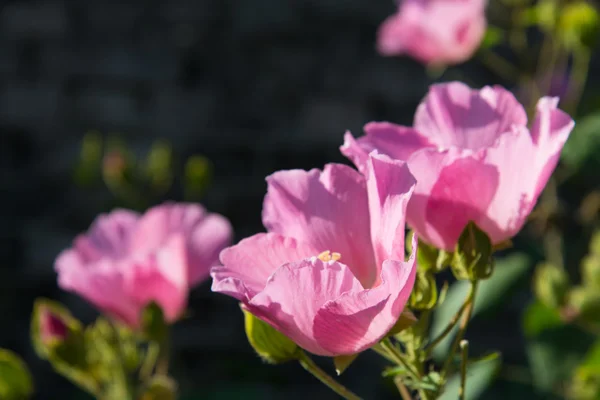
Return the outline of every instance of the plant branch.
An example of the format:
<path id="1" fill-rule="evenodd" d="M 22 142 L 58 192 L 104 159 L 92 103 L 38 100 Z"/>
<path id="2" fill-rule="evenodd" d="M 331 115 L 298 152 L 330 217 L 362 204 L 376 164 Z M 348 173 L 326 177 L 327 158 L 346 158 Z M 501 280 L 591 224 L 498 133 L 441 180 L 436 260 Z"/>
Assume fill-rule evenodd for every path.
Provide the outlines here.
<path id="1" fill-rule="evenodd" d="M 356 395 L 348 389 L 335 380 L 319 367 L 315 364 L 313 360 L 304 352 L 300 350 L 298 360 L 302 367 L 331 389 L 336 393 L 342 397 L 347 400 L 363 400 L 358 396 Z"/>

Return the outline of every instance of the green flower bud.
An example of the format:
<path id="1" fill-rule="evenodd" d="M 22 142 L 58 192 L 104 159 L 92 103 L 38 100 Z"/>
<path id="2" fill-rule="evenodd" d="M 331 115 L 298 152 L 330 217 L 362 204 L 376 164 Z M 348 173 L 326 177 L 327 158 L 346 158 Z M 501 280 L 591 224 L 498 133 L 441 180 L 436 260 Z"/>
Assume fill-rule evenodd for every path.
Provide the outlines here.
<path id="1" fill-rule="evenodd" d="M 545 305 L 552 308 L 557 308 L 563 306 L 565 303 L 567 293 L 569 289 L 569 280 L 565 271 L 551 264 L 546 263 L 544 264 L 540 264 L 536 269 L 534 277 L 534 291 L 539 300 Z"/>
<path id="2" fill-rule="evenodd" d="M 567 47 L 585 46 L 590 48 L 594 46 L 599 33 L 600 19 L 596 10 L 592 5 L 584 1 L 576 1 L 565 5 L 561 10 L 558 21 L 557 32 L 560 38 Z"/>
<path id="3" fill-rule="evenodd" d="M 493 249 L 492 243 L 486 233 L 477 227 L 474 222 L 469 222 L 459 237 L 454 254 L 451 267 L 454 275 L 457 279 L 466 280 L 477 280 L 486 279 L 490 277 L 493 271 L 494 261 L 492 257 Z"/>
<path id="4" fill-rule="evenodd" d="M 426 310 L 433 309 L 436 304 L 438 296 L 438 292 L 434 274 L 429 271 L 424 272 L 419 270 L 416 275 L 415 283 L 409 300 L 409 304 L 412 309 L 419 310 Z"/>
<path id="5" fill-rule="evenodd" d="M 260 357 L 268 363 L 277 364 L 292 360 L 297 359 L 299 348 L 293 341 L 274 328 L 269 324 L 261 320 L 248 311 L 242 308 L 245 318 L 245 328 L 248 341 Z"/>

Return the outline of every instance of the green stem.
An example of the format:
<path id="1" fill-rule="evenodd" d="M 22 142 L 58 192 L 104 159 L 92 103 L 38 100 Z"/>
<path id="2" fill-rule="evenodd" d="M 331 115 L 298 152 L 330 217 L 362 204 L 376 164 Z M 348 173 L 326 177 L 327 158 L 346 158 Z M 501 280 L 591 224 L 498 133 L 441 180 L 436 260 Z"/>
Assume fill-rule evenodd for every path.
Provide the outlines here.
<path id="1" fill-rule="evenodd" d="M 460 342 L 463 338 L 468 324 L 472 314 L 474 303 L 478 282 L 476 281 L 471 281 L 471 284 L 467 302 L 467 306 L 460 323 L 458 332 L 457 333 L 441 372 L 442 381 L 444 380 L 448 373 L 453 360 L 454 354 L 455 354 Z"/>
<path id="2" fill-rule="evenodd" d="M 412 397 L 409 391 L 402 381 L 402 377 L 399 375 L 394 378 L 394 382 L 403 400 L 412 400 Z"/>
<path id="3" fill-rule="evenodd" d="M 170 346 L 168 326 L 166 332 L 159 345 L 159 349 L 158 360 L 156 364 L 156 374 L 161 375 L 167 376 L 168 374 L 170 354 Z"/>
<path id="4" fill-rule="evenodd" d="M 472 300 L 469 294 L 459 309 L 454 315 L 444 330 L 430 343 L 427 346 L 424 350 L 427 356 L 429 356 L 435 347 L 437 345 L 444 340 L 449 333 L 453 330 L 456 324 L 467 307 Z"/>
<path id="5" fill-rule="evenodd" d="M 319 367 L 315 364 L 313 360 L 304 352 L 300 350 L 298 360 L 302 367 L 331 389 L 336 393 L 345 399 L 350 400 L 363 400 L 358 396 L 356 395 L 348 389 L 335 380 Z"/>
<path id="6" fill-rule="evenodd" d="M 120 332 L 115 322 L 108 317 L 107 321 L 112 330 L 115 337 L 117 358 L 118 365 L 116 366 L 119 372 L 119 378 L 121 386 L 118 394 L 125 396 L 122 400 L 132 400 L 135 398 L 134 389 L 132 386 L 126 366 L 125 359 L 123 352 L 123 347 L 124 347 Z"/>
<path id="7" fill-rule="evenodd" d="M 583 47 L 573 50 L 573 64 L 568 81 L 571 86 L 568 95 L 568 101 L 565 106 L 565 110 L 572 115 L 575 115 L 586 83 L 589 72 L 590 56 L 590 51 L 586 48 Z"/>
<path id="8" fill-rule="evenodd" d="M 461 382 L 459 390 L 459 400 L 464 400 L 466 395 L 465 396 L 466 386 L 466 373 L 468 358 L 468 341 L 464 340 L 460 341 L 461 357 Z"/>
<path id="9" fill-rule="evenodd" d="M 144 359 L 139 371 L 140 379 L 143 382 L 147 381 L 151 376 L 156 365 L 160 352 L 160 347 L 156 342 L 152 341 L 148 345 L 145 354 Z"/>
<path id="10" fill-rule="evenodd" d="M 390 338 L 384 338 L 380 343 L 383 349 L 387 351 L 388 353 L 398 365 L 403 366 L 415 381 L 419 381 L 420 379 L 418 371 L 406 360 L 404 356 L 396 347 L 391 341 Z"/>

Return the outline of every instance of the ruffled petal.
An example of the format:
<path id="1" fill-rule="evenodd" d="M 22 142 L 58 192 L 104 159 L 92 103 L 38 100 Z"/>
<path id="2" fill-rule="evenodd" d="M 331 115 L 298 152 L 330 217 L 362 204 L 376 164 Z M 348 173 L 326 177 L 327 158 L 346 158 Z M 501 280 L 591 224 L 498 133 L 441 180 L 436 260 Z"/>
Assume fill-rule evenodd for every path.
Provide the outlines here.
<path id="1" fill-rule="evenodd" d="M 372 275 L 375 264 L 369 231 L 369 210 L 364 178 L 359 172 L 347 166 L 339 164 L 327 164 L 322 172 L 315 169 L 308 171 L 299 170 L 281 171 L 267 177 L 268 189 L 263 208 L 263 223 L 269 231 L 279 233 L 287 237 L 291 237 L 311 245 L 320 251 L 328 251 L 340 253 L 342 262 L 349 266 L 360 281 L 368 282 Z"/>
<path id="2" fill-rule="evenodd" d="M 218 266 L 213 268 L 211 274 L 213 278 L 212 291 L 226 294 L 241 300 L 249 300 L 264 288 L 268 279 L 277 268 L 287 263 L 318 255 L 319 251 L 310 245 L 299 242 L 295 239 L 285 237 L 275 233 L 261 233 L 248 238 L 244 239 L 237 244 L 222 251 L 220 257 L 222 267 Z"/>
<path id="3" fill-rule="evenodd" d="M 193 229 L 190 233 L 188 241 L 189 245 L 189 260 L 190 266 L 188 278 L 192 286 L 204 280 L 209 276 L 211 267 L 218 265 L 220 252 L 231 243 L 233 236 L 233 230 L 229 220 L 218 214 L 210 214 L 205 216 Z"/>
<path id="4" fill-rule="evenodd" d="M 269 323 L 296 342 L 301 347 L 315 354 L 322 355 L 335 355 L 316 342 L 314 329 L 315 319 L 321 307 L 331 300 L 336 300 L 345 293 L 362 291 L 362 286 L 347 266 L 335 261 L 324 262 L 315 257 L 295 262 L 286 264 L 277 269 L 269 279 L 263 291 L 259 293 L 246 305 L 252 313 Z"/>
<path id="5" fill-rule="evenodd" d="M 414 189 L 416 182 L 406 163 L 392 159 L 383 155 L 371 155 L 368 166 L 367 185 L 371 223 L 371 236 L 377 264 L 380 268 L 384 261 L 389 259 L 401 261 L 405 260 L 404 249 L 405 221 L 407 205 Z M 380 274 L 379 270 L 372 277 L 374 281 Z"/>
<path id="6" fill-rule="evenodd" d="M 490 87 L 485 87 L 480 90 L 472 89 L 460 82 L 448 83 L 432 85 L 427 96 L 419 106 L 415 115 L 414 128 L 425 135 L 440 148 L 446 148 L 453 147 L 476 150 L 493 145 L 500 135 L 511 130 L 513 126 L 527 126 L 527 117 L 525 111 L 521 105 L 510 92 L 498 86 Z"/>
<path id="7" fill-rule="evenodd" d="M 407 219 L 410 226 L 427 242 L 439 248 L 453 250 L 462 231 L 469 221 L 479 222 L 484 216 L 496 192 L 499 180 L 499 172 L 496 166 L 485 164 L 483 160 L 485 153 L 452 148 L 442 151 L 427 149 L 415 153 L 409 161 L 409 167 L 417 182 L 414 192 L 407 209 Z"/>
<path id="8" fill-rule="evenodd" d="M 326 303 L 319 311 L 315 319 L 313 330 L 315 339 L 321 348 L 325 349 L 329 355 L 355 354 L 371 347 L 386 335 L 398 320 L 406 304 L 414 286 L 416 271 L 416 263 L 417 239 L 415 234 L 412 244 L 412 253 L 409 261 L 386 260 L 383 264 L 380 280 L 381 284 L 375 288 L 358 291 L 351 291 L 344 294 L 337 299 Z"/>

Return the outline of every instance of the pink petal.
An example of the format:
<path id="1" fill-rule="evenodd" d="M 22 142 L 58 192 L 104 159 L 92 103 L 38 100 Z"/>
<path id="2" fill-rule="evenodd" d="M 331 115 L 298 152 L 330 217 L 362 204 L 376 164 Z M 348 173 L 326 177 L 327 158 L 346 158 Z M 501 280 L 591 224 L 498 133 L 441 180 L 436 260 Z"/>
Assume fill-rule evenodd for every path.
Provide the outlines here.
<path id="1" fill-rule="evenodd" d="M 362 290 L 362 286 L 347 266 L 335 261 L 324 262 L 315 257 L 295 262 L 286 264 L 277 269 L 269 279 L 263 291 L 257 294 L 247 305 L 248 309 L 258 317 L 265 320 L 293 340 L 300 346 L 314 354 L 325 355 L 332 355 L 329 351 L 321 347 L 315 339 L 313 330 L 317 313 L 328 301 L 337 299 L 343 294 L 350 291 L 358 292 Z"/>
<path id="2" fill-rule="evenodd" d="M 500 173 L 500 180 L 497 193 L 488 210 L 489 219 L 495 221 L 487 229 L 494 243 L 500 242 L 513 236 L 521 229 L 558 162 L 562 148 L 574 126 L 573 120 L 565 113 L 557 109 L 558 99 L 542 98 L 538 104 L 538 111 L 534 121 L 531 134 L 524 128 L 516 129 L 509 135 L 503 136 L 496 145 L 488 150 L 486 156 L 486 163 L 497 166 Z"/>
<path id="3" fill-rule="evenodd" d="M 369 231 L 369 210 L 364 178 L 358 172 L 347 166 L 338 164 L 327 164 L 322 172 L 315 169 L 308 171 L 299 170 L 281 171 L 267 177 L 268 192 L 265 198 L 263 209 L 263 222 L 269 231 L 295 238 L 310 245 L 321 252 L 326 251 L 341 253 L 341 261 L 350 267 L 352 271 L 361 282 L 368 282 L 372 280 L 375 264 Z"/>
<path id="4" fill-rule="evenodd" d="M 384 155 L 373 155 L 369 158 L 367 184 L 371 222 L 371 234 L 377 265 L 381 266 L 385 260 L 389 259 L 402 261 L 405 259 L 404 250 L 405 219 L 407 206 L 416 183 L 406 164 L 401 161 L 396 161 Z M 379 270 L 373 278 L 379 277 Z"/>
<path id="5" fill-rule="evenodd" d="M 375 150 L 378 153 L 387 155 L 394 159 L 403 160 L 407 160 L 412 153 L 423 148 L 433 146 L 427 139 L 414 129 L 386 122 L 370 122 L 363 127 L 366 135 L 355 140 L 349 131 L 344 136 L 344 144 L 340 147 L 340 151 L 351 160 L 364 175 L 367 170 L 368 154 Z"/>
<path id="6" fill-rule="evenodd" d="M 137 317 L 141 317 L 141 311 L 151 302 L 156 302 L 161 308 L 167 322 L 175 322 L 186 309 L 188 290 L 188 262 L 186 252 L 186 238 L 181 234 L 172 236 L 156 253 L 140 259 L 130 261 L 131 265 L 124 269 L 127 278 L 125 282 L 125 291 L 137 306 Z"/>
<path id="7" fill-rule="evenodd" d="M 320 251 L 307 244 L 299 242 L 295 239 L 285 237 L 275 233 L 261 233 L 248 238 L 244 239 L 237 244 L 222 251 L 220 257 L 223 267 L 213 267 L 211 274 L 213 278 L 212 291 L 227 294 L 240 300 L 250 299 L 264 288 L 268 279 L 277 268 L 284 264 L 320 254 Z"/>
<path id="8" fill-rule="evenodd" d="M 207 278 L 210 272 L 210 268 L 218 262 L 218 256 L 221 250 L 230 244 L 233 232 L 230 224 L 227 219 L 217 214 L 208 213 L 201 205 L 188 203 L 166 203 L 150 209 L 141 217 L 132 240 L 130 249 L 132 253 L 144 254 L 152 251 L 161 246 L 175 234 L 182 234 L 186 236 L 186 244 L 190 266 L 188 273 L 190 285 L 194 285 Z"/>
<path id="9" fill-rule="evenodd" d="M 415 261 L 416 241 L 413 241 L 413 254 L 408 262 L 392 261 L 385 261 L 380 279 L 382 284 L 372 289 L 364 289 L 346 265 L 334 261 L 324 262 L 315 257 L 296 263 L 287 264 L 278 269 L 269 280 L 264 291 L 259 294 L 247 305 L 251 312 L 268 322 L 309 352 L 319 355 L 332 356 L 357 353 L 371 346 L 383 337 L 397 321 L 410 295 L 414 282 L 416 267 Z"/>
<path id="10" fill-rule="evenodd" d="M 513 125 L 525 126 L 527 122 L 527 117 L 523 108 L 510 92 L 498 86 L 490 87 L 485 87 L 480 90 L 471 89 L 465 84 L 458 82 L 432 85 L 428 94 L 418 108 L 415 116 L 414 127 L 425 135 L 440 148 L 456 147 L 476 150 L 482 148 L 492 146 L 500 135 L 511 130 Z"/>
<path id="11" fill-rule="evenodd" d="M 127 253 L 127 248 L 131 239 L 139 217 L 137 213 L 126 210 L 117 209 L 108 214 L 101 214 L 95 219 L 87 233 L 84 235 L 79 235 L 74 242 L 74 247 L 83 263 L 93 262 L 105 257 L 109 257 L 115 259 L 122 257 Z"/>
<path id="12" fill-rule="evenodd" d="M 415 234 L 412 243 L 412 253 L 410 259 L 406 262 L 390 260 L 384 261 L 380 280 L 381 284 L 375 288 L 358 291 L 347 292 L 336 299 L 325 304 L 319 311 L 315 319 L 313 330 L 315 339 L 319 345 L 331 355 L 354 354 L 370 348 L 387 334 L 398 320 L 406 304 L 414 286 L 416 271 L 416 264 L 417 238 Z"/>
<path id="13" fill-rule="evenodd" d="M 206 279 L 210 274 L 211 267 L 219 264 L 219 253 L 226 247 L 231 244 L 233 236 L 233 230 L 229 221 L 224 217 L 218 214 L 208 214 L 203 220 L 199 222 L 191 232 L 188 239 L 189 247 L 189 260 L 190 264 L 189 277 L 190 284 L 194 285 Z"/>
<path id="14" fill-rule="evenodd" d="M 408 222 L 424 240 L 436 247 L 452 251 L 460 234 L 469 221 L 479 222 L 486 215 L 486 211 L 496 192 L 499 179 L 499 172 L 497 167 L 483 163 L 484 152 L 474 153 L 469 150 L 450 149 L 443 151 L 425 149 L 414 154 L 409 161 L 409 168 L 417 180 L 417 184 L 408 206 L 407 217 Z"/>

